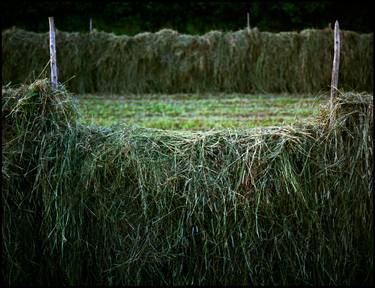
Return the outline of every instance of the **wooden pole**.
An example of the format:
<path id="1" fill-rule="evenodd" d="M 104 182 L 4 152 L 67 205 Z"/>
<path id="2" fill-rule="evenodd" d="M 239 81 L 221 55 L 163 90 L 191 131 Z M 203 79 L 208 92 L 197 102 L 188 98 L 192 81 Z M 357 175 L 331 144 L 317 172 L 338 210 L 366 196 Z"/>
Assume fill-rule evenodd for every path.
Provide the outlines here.
<path id="1" fill-rule="evenodd" d="M 50 47 L 50 56 L 51 76 L 51 84 L 53 89 L 57 88 L 58 79 L 57 70 L 56 52 L 55 37 L 55 32 L 54 19 L 53 17 L 49 17 L 49 27 Z"/>
<path id="2" fill-rule="evenodd" d="M 247 27 L 249 33 L 250 31 L 250 15 L 248 11 L 247 13 Z"/>
<path id="3" fill-rule="evenodd" d="M 331 111 L 332 111 L 335 98 L 337 94 L 338 82 L 339 65 L 340 59 L 340 37 L 339 26 L 338 21 L 335 22 L 334 33 L 334 54 L 332 71 L 331 90 L 330 97 L 331 95 L 330 101 L 330 105 Z"/>
<path id="4" fill-rule="evenodd" d="M 92 18 L 90 18 L 89 30 L 91 34 L 92 31 Z"/>

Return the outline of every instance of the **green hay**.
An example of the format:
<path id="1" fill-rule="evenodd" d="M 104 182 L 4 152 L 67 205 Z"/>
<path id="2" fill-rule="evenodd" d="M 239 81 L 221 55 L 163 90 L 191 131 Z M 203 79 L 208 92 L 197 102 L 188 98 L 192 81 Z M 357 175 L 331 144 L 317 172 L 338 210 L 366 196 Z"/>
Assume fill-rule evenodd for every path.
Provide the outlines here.
<path id="1" fill-rule="evenodd" d="M 333 31 L 328 29 L 322 30 L 307 29 L 299 32 L 282 32 L 278 33 L 260 32 L 255 28 L 249 33 L 245 30 L 230 32 L 213 31 L 199 36 L 186 35 L 167 29 L 154 33 L 143 33 L 130 37 L 125 35 L 119 36 L 109 33 L 95 31 L 91 33 L 71 33 L 56 31 L 57 59 L 60 81 L 66 83 L 72 91 L 82 93 L 150 93 L 211 92 L 272 93 L 286 92 L 297 93 L 316 93 L 322 91 L 329 91 L 333 54 Z M 41 72 L 40 68 L 48 63 L 49 55 L 48 33 L 35 33 L 17 29 L 2 32 L 2 57 L 3 61 L 2 76 L 4 84 L 31 82 L 38 77 Z M 366 91 L 373 92 L 373 34 L 362 34 L 342 30 L 341 35 L 341 49 L 339 87 L 345 90 Z"/>
<path id="2" fill-rule="evenodd" d="M 264 284 L 328 285 L 373 284 L 373 103 L 373 95 L 345 93 L 339 95 L 333 114 L 335 121 L 329 126 L 328 109 L 322 108 L 320 117 L 308 125 L 255 129 L 233 132 L 219 131 L 198 133 L 167 132 L 159 130 L 130 128 L 122 130 L 84 126 L 79 123 L 75 106 L 64 89 L 52 93 L 47 81 L 39 81 L 28 87 L 24 86 L 17 89 L 3 88 L 3 166 L 2 170 L 3 190 L 3 255 L 2 266 L 5 280 L 11 284 L 129 285 L 144 284 Z"/>

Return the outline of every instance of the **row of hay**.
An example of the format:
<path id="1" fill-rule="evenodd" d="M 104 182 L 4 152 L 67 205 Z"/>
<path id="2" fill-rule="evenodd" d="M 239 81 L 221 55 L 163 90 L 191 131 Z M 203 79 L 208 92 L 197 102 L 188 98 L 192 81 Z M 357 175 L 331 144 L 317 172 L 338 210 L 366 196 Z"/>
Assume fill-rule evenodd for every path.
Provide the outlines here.
<path id="1" fill-rule="evenodd" d="M 6 281 L 12 284 L 128 285 L 143 284 L 335 284 L 373 284 L 373 119 L 373 95 L 347 93 L 339 96 L 333 115 L 337 118 L 332 126 L 328 125 L 328 113 L 325 108 L 316 122 L 300 126 L 236 131 L 221 131 L 190 134 L 137 128 L 116 129 L 84 126 L 79 123 L 77 111 L 65 90 L 52 92 L 46 81 L 37 81 L 30 86 L 3 90 L 3 157 L 2 162 L 3 200 L 3 270 Z"/>
<path id="2" fill-rule="evenodd" d="M 157 93 L 200 92 L 240 92 L 244 93 L 275 92 L 312 93 L 329 90 L 333 55 L 333 31 L 328 29 L 322 30 L 307 29 L 299 32 L 284 32 L 278 33 L 260 32 L 255 28 L 249 33 L 245 30 L 230 32 L 213 31 L 200 36 L 184 35 L 172 30 L 165 29 L 155 33 L 143 33 L 130 37 L 125 35 L 117 36 L 106 32 L 80 33 L 71 33 L 56 31 L 57 59 L 60 81 L 64 82 L 75 76 L 67 85 L 73 92 L 128 93 Z M 2 32 L 3 84 L 10 82 L 22 83 L 36 79 L 49 59 L 49 46 L 48 33 L 35 33 L 17 29 Z M 339 87 L 347 90 L 373 92 L 373 34 L 360 34 L 350 31 L 341 31 L 341 56 L 339 80 Z"/>

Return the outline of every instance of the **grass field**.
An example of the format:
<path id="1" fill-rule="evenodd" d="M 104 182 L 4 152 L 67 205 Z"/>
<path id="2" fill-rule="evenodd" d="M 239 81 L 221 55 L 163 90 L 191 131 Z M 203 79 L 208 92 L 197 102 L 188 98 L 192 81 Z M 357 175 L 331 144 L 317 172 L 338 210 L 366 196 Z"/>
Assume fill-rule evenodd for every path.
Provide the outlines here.
<path id="1" fill-rule="evenodd" d="M 117 125 L 135 125 L 152 128 L 179 130 L 201 130 L 233 128 L 237 129 L 264 126 L 273 126 L 293 124 L 300 121 L 307 121 L 317 115 L 319 106 L 327 101 L 328 96 L 309 96 L 303 97 L 289 94 L 277 95 L 220 94 L 214 95 L 181 94 L 165 95 L 131 95 L 112 97 L 114 96 L 90 95 L 86 94 L 78 96 L 80 108 L 82 112 L 82 123 L 90 125 L 108 126 Z"/>

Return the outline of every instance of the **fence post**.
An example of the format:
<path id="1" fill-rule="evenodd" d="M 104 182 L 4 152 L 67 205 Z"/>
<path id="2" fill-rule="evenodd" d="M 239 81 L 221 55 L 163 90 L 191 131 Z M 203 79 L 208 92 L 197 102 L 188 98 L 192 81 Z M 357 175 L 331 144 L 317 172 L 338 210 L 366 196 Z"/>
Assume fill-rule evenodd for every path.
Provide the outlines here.
<path id="1" fill-rule="evenodd" d="M 90 34 L 92 31 L 92 18 L 90 18 L 89 28 Z"/>
<path id="2" fill-rule="evenodd" d="M 55 30 L 54 19 L 53 17 L 49 17 L 49 28 L 50 48 L 50 55 L 51 75 L 51 84 L 53 89 L 57 88 L 58 79 L 57 70 L 56 54 L 55 35 Z"/>
<path id="3" fill-rule="evenodd" d="M 249 33 L 250 31 L 250 15 L 248 11 L 247 13 L 247 29 Z"/>
<path id="4" fill-rule="evenodd" d="M 334 30 L 334 54 L 332 72 L 331 86 L 330 101 L 330 109 L 332 112 L 333 108 L 334 102 L 337 95 L 338 81 L 339 66 L 340 58 L 340 38 L 339 25 L 337 20 L 336 19 Z"/>

